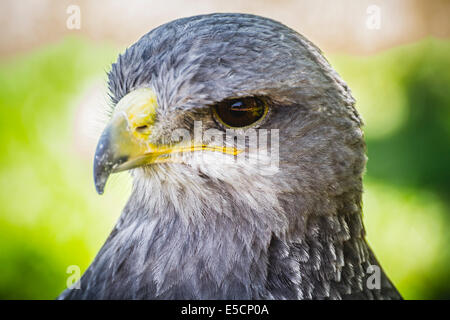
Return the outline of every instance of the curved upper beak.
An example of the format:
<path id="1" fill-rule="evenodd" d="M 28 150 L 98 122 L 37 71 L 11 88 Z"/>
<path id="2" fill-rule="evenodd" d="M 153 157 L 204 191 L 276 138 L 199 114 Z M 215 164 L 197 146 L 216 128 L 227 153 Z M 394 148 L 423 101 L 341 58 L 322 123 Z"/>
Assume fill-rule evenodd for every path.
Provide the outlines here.
<path id="1" fill-rule="evenodd" d="M 148 138 L 151 132 L 151 127 L 154 123 L 157 105 L 156 96 L 153 91 L 147 88 L 141 88 L 130 93 L 120 100 L 115 109 L 111 119 L 104 130 L 99 140 L 95 153 L 93 170 L 95 186 L 98 193 L 102 194 L 108 178 L 111 173 L 133 168 L 143 164 L 151 162 L 152 156 L 161 155 L 161 152 L 157 151 L 155 146 L 149 143 Z"/>
<path id="2" fill-rule="evenodd" d="M 109 176 L 112 172 L 114 168 L 118 166 L 121 162 L 125 162 L 127 159 L 125 156 L 122 160 L 114 154 L 111 141 L 110 132 L 109 126 L 102 134 L 96 149 L 94 160 L 94 164 L 93 169 L 94 179 L 96 190 L 99 194 L 102 194 L 104 190 L 104 187 Z"/>

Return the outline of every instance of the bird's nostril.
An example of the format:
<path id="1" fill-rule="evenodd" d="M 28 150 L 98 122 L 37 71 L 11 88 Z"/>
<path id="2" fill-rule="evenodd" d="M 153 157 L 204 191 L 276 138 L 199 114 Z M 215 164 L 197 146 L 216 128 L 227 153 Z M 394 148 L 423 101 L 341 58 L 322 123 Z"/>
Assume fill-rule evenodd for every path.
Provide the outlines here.
<path id="1" fill-rule="evenodd" d="M 141 133 L 149 133 L 149 126 L 147 125 L 141 125 L 143 126 L 139 126 L 135 128 L 136 132 Z"/>

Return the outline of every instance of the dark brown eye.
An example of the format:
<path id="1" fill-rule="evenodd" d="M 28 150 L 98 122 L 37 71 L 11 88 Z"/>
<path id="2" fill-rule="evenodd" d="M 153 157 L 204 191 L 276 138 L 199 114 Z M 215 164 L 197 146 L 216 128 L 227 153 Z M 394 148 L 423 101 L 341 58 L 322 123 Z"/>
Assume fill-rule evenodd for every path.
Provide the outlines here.
<path id="1" fill-rule="evenodd" d="M 212 108 L 216 119 L 225 126 L 231 128 L 243 128 L 251 126 L 262 120 L 266 115 L 268 111 L 268 107 L 266 103 L 260 99 L 253 97 L 246 98 L 226 100 L 219 103 Z"/>

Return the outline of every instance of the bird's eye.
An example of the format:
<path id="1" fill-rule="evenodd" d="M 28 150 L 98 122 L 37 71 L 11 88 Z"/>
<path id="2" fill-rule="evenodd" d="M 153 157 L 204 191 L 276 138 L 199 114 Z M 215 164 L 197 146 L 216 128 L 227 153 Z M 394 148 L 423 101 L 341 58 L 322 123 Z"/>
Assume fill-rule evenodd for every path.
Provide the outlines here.
<path id="1" fill-rule="evenodd" d="M 246 98 L 226 100 L 219 103 L 213 107 L 213 112 L 216 119 L 218 121 L 225 126 L 233 129 L 253 126 L 262 121 L 267 114 L 268 110 L 268 106 L 266 102 L 260 99 L 253 97 L 248 97 Z"/>

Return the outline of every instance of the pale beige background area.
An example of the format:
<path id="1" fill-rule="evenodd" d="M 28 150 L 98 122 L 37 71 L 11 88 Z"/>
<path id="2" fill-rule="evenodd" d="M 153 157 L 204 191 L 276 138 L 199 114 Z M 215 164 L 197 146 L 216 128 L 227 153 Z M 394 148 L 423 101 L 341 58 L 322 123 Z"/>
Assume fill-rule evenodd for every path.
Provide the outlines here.
<path id="1" fill-rule="evenodd" d="M 134 0 L 0 0 L 0 55 L 4 56 L 26 51 L 47 43 L 56 41 L 70 34 L 82 34 L 99 41 L 108 41 L 121 46 L 127 46 L 133 43 L 142 35 L 156 26 L 174 19 L 203 13 L 222 12 L 234 12 L 251 13 L 266 16 L 280 21 L 305 35 L 326 52 L 337 52 L 359 54 L 370 54 L 386 48 L 414 41 L 427 36 L 450 37 L 450 0 L 340 0 L 336 1 L 314 0 L 266 0 L 260 1 L 226 0 L 201 0 L 197 1 L 177 0 L 154 1 Z M 70 30 L 65 26 L 68 15 L 66 11 L 69 5 L 78 5 L 81 10 L 81 30 Z M 367 8 L 372 5 L 378 6 L 381 11 L 381 25 L 379 30 L 372 30 L 366 27 Z"/>

